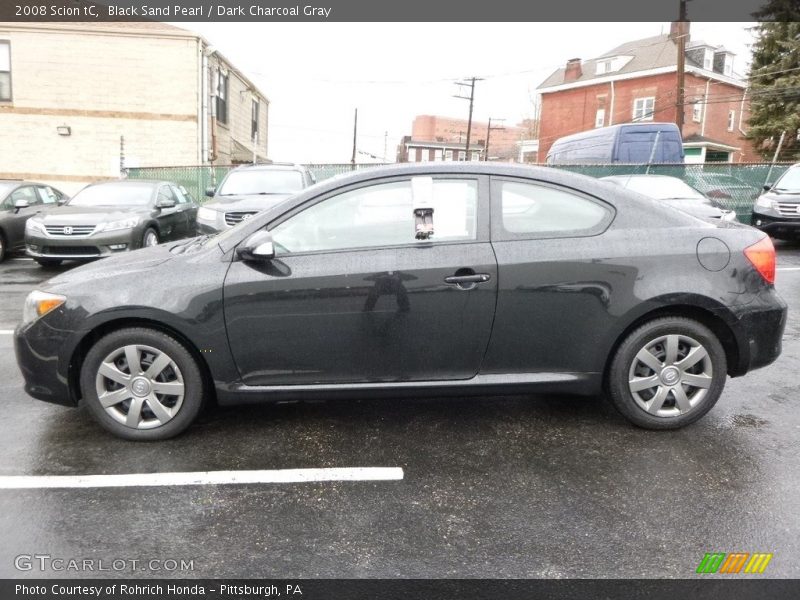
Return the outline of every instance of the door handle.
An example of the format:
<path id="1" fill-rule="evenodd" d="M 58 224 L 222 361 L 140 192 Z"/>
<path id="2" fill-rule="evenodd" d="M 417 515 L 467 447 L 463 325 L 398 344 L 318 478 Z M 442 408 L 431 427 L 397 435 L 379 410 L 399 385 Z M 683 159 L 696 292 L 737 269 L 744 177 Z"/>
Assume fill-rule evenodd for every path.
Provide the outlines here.
<path id="1" fill-rule="evenodd" d="M 454 284 L 458 285 L 474 283 L 473 284 L 486 282 L 490 280 L 490 274 L 470 274 L 468 275 L 457 275 L 445 277 L 444 281 L 448 284 Z"/>

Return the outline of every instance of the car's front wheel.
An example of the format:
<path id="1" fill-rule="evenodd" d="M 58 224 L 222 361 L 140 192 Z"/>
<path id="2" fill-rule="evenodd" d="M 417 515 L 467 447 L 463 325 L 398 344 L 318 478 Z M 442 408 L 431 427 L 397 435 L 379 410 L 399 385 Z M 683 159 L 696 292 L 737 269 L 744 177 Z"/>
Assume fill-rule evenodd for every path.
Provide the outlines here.
<path id="1" fill-rule="evenodd" d="M 150 247 L 155 246 L 159 244 L 159 238 L 158 233 L 155 229 L 151 227 L 146 230 L 143 236 L 142 247 Z"/>
<path id="2" fill-rule="evenodd" d="M 692 319 L 677 317 L 663 317 L 646 323 L 629 334 L 618 348 L 610 367 L 607 379 L 609 398 L 618 411 L 635 425 L 650 429 L 676 429 L 697 421 L 714 406 L 722 392 L 727 374 L 726 356 L 720 341 L 708 327 Z"/>
<path id="3" fill-rule="evenodd" d="M 138 327 L 119 330 L 106 335 L 94 344 L 86 355 L 80 374 L 80 387 L 85 404 L 98 422 L 107 430 L 122 438 L 144 441 L 166 439 L 181 433 L 194 421 L 203 404 L 204 392 L 201 372 L 197 362 L 187 348 L 173 337 L 160 331 Z"/>

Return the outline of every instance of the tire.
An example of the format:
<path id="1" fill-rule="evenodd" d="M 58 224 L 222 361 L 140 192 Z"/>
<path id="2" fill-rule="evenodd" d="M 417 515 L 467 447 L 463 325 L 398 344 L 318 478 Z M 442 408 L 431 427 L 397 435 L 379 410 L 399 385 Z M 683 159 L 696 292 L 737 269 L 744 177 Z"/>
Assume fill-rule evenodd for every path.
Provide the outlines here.
<path id="1" fill-rule="evenodd" d="M 1 231 L 0 234 L 0 262 L 1 262 L 5 259 L 6 253 L 6 244 L 5 239 Z"/>
<path id="2" fill-rule="evenodd" d="M 620 345 L 611 363 L 606 381 L 609 400 L 622 415 L 635 425 L 649 429 L 676 429 L 697 421 L 713 408 L 723 390 L 727 375 L 727 366 L 725 352 L 719 340 L 709 328 L 692 319 L 677 317 L 664 317 L 647 322 L 629 334 Z M 675 359 L 668 360 L 667 352 L 675 354 Z"/>
<path id="3" fill-rule="evenodd" d="M 185 346 L 169 335 L 153 329 L 138 327 L 122 329 L 108 334 L 95 343 L 86 355 L 80 374 L 80 384 L 83 400 L 92 416 L 108 431 L 121 438 L 138 441 L 152 441 L 168 439 L 181 433 L 194 421 L 203 406 L 205 393 L 202 374 L 196 360 Z M 139 360 L 140 369 L 135 369 L 139 376 L 130 378 L 129 360 Z M 105 408 L 99 398 L 109 396 Z M 157 371 L 151 374 L 147 371 L 155 364 Z"/>
<path id="4" fill-rule="evenodd" d="M 41 266 L 45 268 L 57 267 L 62 263 L 62 259 L 48 259 L 38 258 L 40 259 L 35 259 L 37 263 Z"/>
<path id="5" fill-rule="evenodd" d="M 143 235 L 142 242 L 142 247 L 144 248 L 157 245 L 160 243 L 158 232 L 152 227 L 148 227 L 145 231 Z"/>

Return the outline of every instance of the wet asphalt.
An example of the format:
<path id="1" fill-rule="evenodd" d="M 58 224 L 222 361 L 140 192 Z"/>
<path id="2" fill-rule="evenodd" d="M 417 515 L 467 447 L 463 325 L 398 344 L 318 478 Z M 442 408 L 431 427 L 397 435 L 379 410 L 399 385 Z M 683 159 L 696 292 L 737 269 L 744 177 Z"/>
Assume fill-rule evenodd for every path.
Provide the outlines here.
<path id="1" fill-rule="evenodd" d="M 355 401 L 234 408 L 207 413 L 187 433 L 171 441 L 148 444 L 119 441 L 100 429 L 83 410 L 53 406 L 27 398 L 14 360 L 11 335 L 0 333 L 0 475 L 66 475 L 368 466 L 403 467 L 403 481 L 53 490 L 0 490 L 0 577 L 126 576 L 139 577 L 502 577 L 659 577 L 690 578 L 706 552 L 772 552 L 774 556 L 763 577 L 800 577 L 800 244 L 779 243 L 778 290 L 791 307 L 782 356 L 774 365 L 729 382 L 716 408 L 700 422 L 677 432 L 650 432 L 631 427 L 602 400 L 565 397 L 505 397 Z M 0 265 L 0 331 L 14 328 L 26 293 L 60 270 L 44 270 L 28 259 L 12 259 Z M 77 560 L 175 560 L 193 561 L 191 570 L 160 571 L 140 566 L 118 572 L 17 570 L 14 557 L 35 554 Z"/>

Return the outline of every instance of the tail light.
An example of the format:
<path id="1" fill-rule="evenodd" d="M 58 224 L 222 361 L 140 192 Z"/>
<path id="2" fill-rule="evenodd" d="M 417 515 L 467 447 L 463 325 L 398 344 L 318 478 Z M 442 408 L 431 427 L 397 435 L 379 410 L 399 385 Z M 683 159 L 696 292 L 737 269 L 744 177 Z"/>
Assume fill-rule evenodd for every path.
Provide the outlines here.
<path id="1" fill-rule="evenodd" d="M 744 250 L 744 254 L 750 262 L 764 279 L 768 284 L 774 284 L 776 268 L 776 253 L 771 239 L 767 236 Z"/>
<path id="2" fill-rule="evenodd" d="M 708 192 L 706 195 L 711 198 L 718 199 L 732 199 L 731 195 L 719 189 L 715 189 Z"/>

